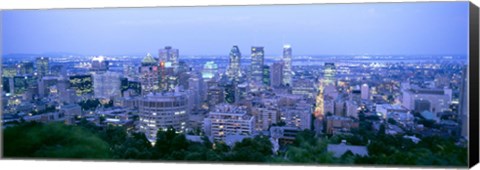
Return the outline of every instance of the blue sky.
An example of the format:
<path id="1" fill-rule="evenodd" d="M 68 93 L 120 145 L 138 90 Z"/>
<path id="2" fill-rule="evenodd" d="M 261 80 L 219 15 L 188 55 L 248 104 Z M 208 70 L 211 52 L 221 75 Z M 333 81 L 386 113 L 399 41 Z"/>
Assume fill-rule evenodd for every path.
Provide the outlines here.
<path id="1" fill-rule="evenodd" d="M 264 46 L 266 55 L 281 55 L 283 43 L 292 44 L 293 55 L 316 55 L 407 54 L 453 54 L 466 55 L 468 48 L 468 2 L 431 2 L 429 3 L 386 3 L 302 5 L 195 7 L 122 8 L 98 9 L 25 10 L 2 11 L 2 55 L 16 53 L 28 53 L 67 52 L 88 55 L 157 54 L 158 49 L 168 45 L 180 49 L 180 55 L 227 55 L 232 45 L 239 45 L 242 55 L 249 55 L 250 46 Z"/>

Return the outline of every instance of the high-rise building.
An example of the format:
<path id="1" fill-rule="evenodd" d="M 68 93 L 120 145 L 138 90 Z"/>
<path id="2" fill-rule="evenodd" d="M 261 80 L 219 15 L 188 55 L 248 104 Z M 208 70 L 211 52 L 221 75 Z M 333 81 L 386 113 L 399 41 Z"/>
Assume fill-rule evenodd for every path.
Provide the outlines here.
<path id="1" fill-rule="evenodd" d="M 238 102 L 246 100 L 248 95 L 249 89 L 249 87 L 247 83 L 241 83 L 243 84 L 238 84 L 235 89 L 235 102 L 238 103 Z"/>
<path id="2" fill-rule="evenodd" d="M 91 71 L 98 72 L 104 72 L 108 70 L 109 63 L 105 58 L 104 56 L 97 56 L 92 58 L 91 67 Z"/>
<path id="3" fill-rule="evenodd" d="M 367 84 L 363 84 L 361 87 L 361 99 L 368 100 L 370 95 L 369 86 Z"/>
<path id="4" fill-rule="evenodd" d="M 422 108 L 425 106 L 424 102 L 417 102 L 420 100 L 426 100 L 430 103 L 430 107 L 428 111 L 436 113 L 436 112 L 440 112 L 448 110 L 452 99 L 452 90 L 447 88 L 441 89 L 432 89 L 416 88 L 413 88 L 409 89 L 403 90 L 402 95 L 402 105 L 408 109 L 411 110 L 415 110 L 415 108 Z M 415 104 L 422 104 L 422 106 L 415 106 Z"/>
<path id="5" fill-rule="evenodd" d="M 211 61 L 207 61 L 209 62 L 206 62 L 203 68 L 202 73 L 202 77 L 205 81 L 209 81 L 213 79 L 213 78 L 217 76 L 218 72 L 218 66 L 215 62 Z"/>
<path id="6" fill-rule="evenodd" d="M 210 108 L 211 108 L 220 103 L 223 103 L 225 100 L 224 93 L 224 89 L 220 87 L 216 86 L 212 86 L 208 88 L 207 101 Z"/>
<path id="7" fill-rule="evenodd" d="M 292 94 L 303 95 L 304 97 L 313 99 L 314 98 L 317 96 L 317 90 L 315 87 L 315 81 L 310 79 L 296 79 L 292 87 Z"/>
<path id="8" fill-rule="evenodd" d="M 146 54 L 148 55 L 142 60 L 140 68 L 140 79 L 142 94 L 144 95 L 153 92 L 159 91 L 159 74 L 157 62 L 150 54 Z"/>
<path id="9" fill-rule="evenodd" d="M 85 94 L 88 94 L 93 93 L 93 85 L 92 76 L 90 75 L 74 75 L 69 77 L 69 82 L 70 87 L 74 89 L 77 95 L 77 96 L 81 96 Z"/>
<path id="10" fill-rule="evenodd" d="M 312 119 L 313 105 L 308 103 L 304 100 L 300 100 L 292 106 L 288 107 L 283 107 L 281 113 L 282 111 L 283 119 L 284 119 L 287 126 L 291 126 L 296 127 L 303 129 L 311 129 Z"/>
<path id="11" fill-rule="evenodd" d="M 160 49 L 159 52 L 159 77 L 160 75 L 159 83 L 160 81 L 159 89 L 165 91 L 173 91 L 174 87 L 178 85 L 178 74 L 180 69 L 179 54 L 179 50 L 175 49 L 170 46 L 166 46 L 164 49 Z"/>
<path id="12" fill-rule="evenodd" d="M 271 87 L 278 87 L 282 85 L 283 83 L 283 72 L 284 64 L 281 62 L 274 62 L 270 68 L 270 83 Z"/>
<path id="13" fill-rule="evenodd" d="M 225 141 L 226 136 L 231 135 L 239 135 L 248 136 L 252 135 L 255 127 L 255 118 L 247 113 L 246 108 L 242 106 L 237 106 L 226 104 L 220 104 L 215 107 L 213 111 L 209 112 L 208 117 L 204 119 L 204 128 L 206 135 L 212 138 L 216 141 Z"/>
<path id="14" fill-rule="evenodd" d="M 105 73 L 94 74 L 93 77 L 93 82 L 94 92 L 95 98 L 102 98 L 106 99 L 116 97 L 120 97 L 121 95 L 121 81 L 120 76 L 118 73 L 112 72 L 107 72 Z"/>
<path id="15" fill-rule="evenodd" d="M 50 90 L 52 86 L 56 86 L 59 78 L 57 77 L 49 76 L 45 76 L 40 79 L 38 84 L 39 92 L 39 97 L 45 97 L 49 95 L 50 94 Z"/>
<path id="16" fill-rule="evenodd" d="M 183 133 L 186 127 L 186 123 L 188 120 L 188 101 L 187 94 L 180 92 L 157 93 L 155 94 L 151 93 L 139 99 L 139 113 L 140 118 L 139 123 L 140 127 L 140 131 L 144 133 L 150 141 L 155 141 L 158 130 L 167 130 L 167 128 L 172 127 L 179 133 Z"/>
<path id="17" fill-rule="evenodd" d="M 262 47 L 251 47 L 251 69 L 250 67 L 251 76 L 250 76 L 252 81 L 257 82 L 262 82 L 263 73 L 264 57 L 264 48 Z"/>
<path id="18" fill-rule="evenodd" d="M 283 72 L 283 79 L 282 83 L 285 85 L 287 85 L 291 86 L 292 84 L 293 75 L 292 62 L 292 49 L 290 45 L 284 45 L 283 48 L 283 61 L 284 65 Z"/>
<path id="19" fill-rule="evenodd" d="M 34 72 L 34 63 L 29 61 L 30 62 L 23 62 L 19 63 L 16 65 L 17 69 L 17 75 L 32 75 Z"/>
<path id="20" fill-rule="evenodd" d="M 166 46 L 164 49 L 160 49 L 159 52 L 159 62 L 164 62 L 166 66 L 172 66 L 175 72 L 178 71 L 179 63 L 179 50 L 177 49 L 175 49 L 170 46 Z"/>
<path id="21" fill-rule="evenodd" d="M 330 85 L 335 85 L 336 79 L 335 77 L 336 73 L 336 68 L 334 63 L 325 63 L 324 68 L 324 78 L 325 86 Z"/>
<path id="22" fill-rule="evenodd" d="M 49 58 L 47 57 L 40 57 L 36 58 L 36 63 L 37 75 L 38 77 L 42 77 L 48 74 L 49 74 Z"/>
<path id="23" fill-rule="evenodd" d="M 239 48 L 236 45 L 232 47 L 232 48 L 229 55 L 229 63 L 226 74 L 229 79 L 235 81 L 239 82 L 241 75 L 242 77 L 240 65 L 241 55 Z"/>
<path id="24" fill-rule="evenodd" d="M 199 78 L 195 76 L 194 77 L 190 77 L 188 81 L 188 90 L 190 91 L 189 95 L 190 99 L 190 106 L 189 106 L 191 110 L 195 110 L 198 109 L 203 101 L 202 100 L 202 80 Z"/>
<path id="25" fill-rule="evenodd" d="M 58 76 L 65 76 L 66 74 L 66 68 L 62 65 L 56 64 L 58 65 L 55 65 L 51 66 L 50 71 L 49 71 L 51 75 Z"/>
<path id="26" fill-rule="evenodd" d="M 262 70 L 263 68 L 262 74 L 263 72 L 262 79 L 262 83 L 267 86 L 270 86 L 271 83 L 270 78 L 270 67 L 267 65 L 263 65 Z"/>

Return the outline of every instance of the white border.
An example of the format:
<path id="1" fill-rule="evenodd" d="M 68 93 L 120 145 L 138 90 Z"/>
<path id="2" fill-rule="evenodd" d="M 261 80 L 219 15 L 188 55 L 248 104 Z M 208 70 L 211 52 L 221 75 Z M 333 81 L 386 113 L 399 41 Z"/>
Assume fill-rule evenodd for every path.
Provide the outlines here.
<path id="1" fill-rule="evenodd" d="M 425 0 L 351 0 L 344 1 L 340 0 L 257 0 L 224 0 L 220 2 L 213 0 L 166 0 L 162 1 L 148 0 L 56 0 L 0 0 L 0 10 L 17 9 L 39 9 L 74 8 L 93 8 L 116 7 L 147 7 L 170 6 L 195 6 L 218 5 L 249 5 L 272 4 L 299 4 L 322 3 L 355 3 L 378 2 L 424 2 Z M 253 168 L 253 169 L 274 170 L 287 170 L 299 168 L 303 170 L 324 168 L 333 169 L 341 169 L 346 170 L 353 167 L 325 166 L 288 166 L 250 165 L 214 164 L 155 163 L 102 162 L 72 161 L 43 161 L 21 160 L 0 160 L 0 167 L 5 170 L 14 169 L 46 169 L 50 170 L 57 169 L 79 169 L 83 170 L 98 169 L 109 170 L 107 169 L 124 170 L 151 170 L 162 169 L 166 170 L 173 169 L 193 169 L 198 170 L 202 169 L 217 170 L 241 170 Z M 426 169 L 424 168 L 401 168 L 396 167 L 392 168 L 374 168 L 377 169 Z M 354 169 L 371 169 L 375 167 L 367 167 L 353 166 Z M 480 5 L 480 0 L 470 0 L 478 6 Z M 479 165 L 472 169 L 480 169 Z M 434 0 L 437 1 L 449 1 L 447 0 Z"/>

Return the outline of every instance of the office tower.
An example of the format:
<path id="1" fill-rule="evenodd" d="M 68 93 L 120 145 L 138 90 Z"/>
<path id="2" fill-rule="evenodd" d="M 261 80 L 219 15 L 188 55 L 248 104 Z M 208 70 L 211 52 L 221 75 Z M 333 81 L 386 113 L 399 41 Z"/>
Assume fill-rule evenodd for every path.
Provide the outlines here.
<path id="1" fill-rule="evenodd" d="M 215 107 L 213 111 L 209 112 L 208 116 L 204 120 L 204 128 L 206 135 L 212 138 L 216 141 L 225 141 L 225 138 L 230 135 L 239 135 L 248 136 L 252 135 L 255 126 L 254 117 L 250 115 L 248 115 L 245 107 L 226 104 L 220 104 Z"/>
<path id="2" fill-rule="evenodd" d="M 361 87 L 361 99 L 366 100 L 368 100 L 370 95 L 369 86 L 367 84 L 363 84 Z"/>
<path id="3" fill-rule="evenodd" d="M 53 65 L 50 69 L 50 74 L 56 76 L 65 76 L 66 74 L 66 68 L 62 65 Z"/>
<path id="4" fill-rule="evenodd" d="M 10 93 L 10 78 L 8 77 L 2 77 L 2 92 L 6 93 Z"/>
<path id="5" fill-rule="evenodd" d="M 179 55 L 179 50 L 175 49 L 170 46 L 166 46 L 164 49 L 160 49 L 159 52 L 159 77 L 160 75 L 159 84 L 159 89 L 162 91 L 173 91 L 174 87 L 178 85 L 178 76 L 180 68 Z"/>
<path id="6" fill-rule="evenodd" d="M 285 85 L 293 86 L 292 85 L 293 74 L 292 63 L 292 49 L 290 45 L 284 45 L 283 48 L 283 61 L 284 65 L 283 72 L 283 79 L 282 83 Z"/>
<path id="7" fill-rule="evenodd" d="M 77 95 L 77 96 L 81 96 L 87 94 L 93 93 L 93 80 L 91 75 L 74 75 L 69 77 L 70 87 L 74 89 Z"/>
<path id="8" fill-rule="evenodd" d="M 308 103 L 304 100 L 298 100 L 294 105 L 287 107 L 283 107 L 281 112 L 282 112 L 284 116 L 283 117 L 287 126 L 297 127 L 301 129 L 311 129 L 313 107 L 313 105 Z"/>
<path id="9" fill-rule="evenodd" d="M 96 72 L 104 72 L 108 70 L 109 63 L 105 58 L 104 56 L 97 56 L 92 58 L 91 67 L 91 71 Z"/>
<path id="10" fill-rule="evenodd" d="M 34 71 L 34 63 L 32 62 L 23 62 L 16 64 L 17 70 L 17 75 L 33 75 Z"/>
<path id="11" fill-rule="evenodd" d="M 30 87 L 35 86 L 37 86 L 37 80 L 32 76 L 17 76 L 13 77 L 13 86 L 12 91 L 16 94 L 23 94 L 28 91 Z M 38 94 L 38 91 L 37 92 Z"/>
<path id="12" fill-rule="evenodd" d="M 262 82 L 263 74 L 264 56 L 264 48 L 262 47 L 251 47 L 251 67 L 250 69 L 251 77 L 250 77 L 253 82 L 257 82 L 258 83 Z"/>
<path id="13" fill-rule="evenodd" d="M 334 135 L 338 134 L 342 134 L 349 133 L 351 130 L 359 127 L 359 122 L 347 117 L 339 116 L 328 116 L 327 118 L 326 133 L 329 134 L 334 134 Z"/>
<path id="14" fill-rule="evenodd" d="M 235 89 L 235 102 L 238 103 L 238 102 L 246 100 L 248 95 L 249 89 L 249 87 L 247 83 L 240 83 L 242 84 L 238 84 Z"/>
<path id="15" fill-rule="evenodd" d="M 235 87 L 236 89 L 236 84 L 232 83 L 230 83 L 223 86 L 223 87 L 225 91 L 224 93 L 225 98 L 225 102 L 230 103 L 228 104 L 232 104 L 236 102 L 235 99 L 236 99 L 235 95 L 236 92 Z"/>
<path id="16" fill-rule="evenodd" d="M 267 65 L 263 65 L 262 70 L 262 83 L 267 86 L 270 86 L 271 81 L 270 80 L 270 67 Z"/>
<path id="17" fill-rule="evenodd" d="M 353 100 L 349 100 L 345 101 L 345 115 L 348 117 L 353 117 L 358 119 L 358 110 L 359 106 L 357 102 Z"/>
<path id="18" fill-rule="evenodd" d="M 70 87 L 70 83 L 69 79 L 66 79 L 62 77 L 58 80 L 58 82 L 57 86 L 59 95 L 59 99 L 58 99 L 60 103 L 76 103 L 77 96 L 76 91 L 75 89 L 71 88 Z"/>
<path id="19" fill-rule="evenodd" d="M 0 76 L 5 77 L 12 77 L 17 75 L 17 66 L 15 65 L 3 65 L 2 68 L 2 75 Z"/>
<path id="20" fill-rule="evenodd" d="M 210 86 L 208 89 L 207 96 L 207 100 L 209 107 L 209 108 L 213 108 L 216 105 L 224 102 L 225 100 L 224 93 L 224 89 L 220 87 L 216 86 Z"/>
<path id="21" fill-rule="evenodd" d="M 39 57 L 37 58 L 36 59 L 36 63 L 37 75 L 38 77 L 42 77 L 49 74 L 49 58 L 47 57 Z"/>
<path id="22" fill-rule="evenodd" d="M 379 113 L 382 115 L 383 119 L 389 119 L 387 118 L 391 115 L 398 115 L 405 114 L 405 115 L 409 113 L 409 110 L 406 108 L 400 105 L 388 104 L 377 104 L 375 109 L 377 113 Z"/>
<path id="23" fill-rule="evenodd" d="M 218 66 L 215 62 L 211 61 L 209 61 L 205 63 L 202 71 L 202 77 L 205 81 L 209 81 L 213 79 L 215 77 L 217 77 L 218 71 Z"/>
<path id="24" fill-rule="evenodd" d="M 118 73 L 110 72 L 105 72 L 107 73 L 95 74 L 93 76 L 93 80 L 94 92 L 95 98 L 100 98 L 107 99 L 121 96 L 121 81 L 120 76 Z"/>
<path id="25" fill-rule="evenodd" d="M 164 49 L 160 49 L 159 52 L 159 62 L 164 63 L 165 63 L 165 66 L 171 66 L 173 69 L 175 74 L 176 73 L 177 73 L 179 66 L 179 50 L 177 49 L 175 49 L 170 46 L 166 46 Z"/>
<path id="26" fill-rule="evenodd" d="M 336 84 L 336 77 L 335 79 L 336 72 L 336 68 L 334 63 L 325 63 L 324 66 L 324 74 L 325 86 L 331 85 L 335 86 Z"/>
<path id="27" fill-rule="evenodd" d="M 268 130 L 271 126 L 272 124 L 276 124 L 280 122 L 280 112 L 278 104 L 277 105 L 278 100 L 275 98 L 262 98 L 257 106 L 253 107 L 252 108 L 252 113 L 255 117 L 256 123 L 256 129 L 261 130 Z"/>
<path id="28" fill-rule="evenodd" d="M 189 94 L 190 100 L 189 100 L 191 105 L 188 107 L 192 110 L 196 110 L 200 108 L 202 102 L 202 89 L 203 91 L 201 79 L 196 76 L 192 76 L 194 77 L 190 77 L 188 81 L 188 89 L 190 92 Z"/>
<path id="29" fill-rule="evenodd" d="M 39 97 L 45 97 L 49 95 L 50 94 L 50 90 L 52 87 L 53 86 L 57 86 L 59 77 L 47 76 L 45 76 L 40 79 L 38 84 L 39 88 Z"/>
<path id="30" fill-rule="evenodd" d="M 447 88 L 441 89 L 433 89 L 415 88 L 411 88 L 402 91 L 402 105 L 408 109 L 413 110 L 425 107 L 427 102 L 420 102 L 417 100 L 425 100 L 430 103 L 430 107 L 428 111 L 436 113 L 436 112 L 440 112 L 448 110 L 452 99 L 452 90 Z M 414 105 L 417 104 L 417 106 Z"/>
<path id="31" fill-rule="evenodd" d="M 283 83 L 283 72 L 284 64 L 281 62 L 274 62 L 270 68 L 270 83 L 271 87 L 278 87 L 282 85 Z"/>
<path id="32" fill-rule="evenodd" d="M 311 98 L 312 99 L 316 97 L 317 95 L 317 90 L 315 87 L 315 81 L 311 79 L 295 79 L 292 88 L 292 94 L 301 95 L 307 98 Z"/>
<path id="33" fill-rule="evenodd" d="M 241 55 L 239 48 L 236 45 L 232 47 L 232 48 L 229 55 L 229 63 L 226 74 L 230 81 L 231 80 L 236 81 L 239 82 L 241 75 L 242 77 L 240 65 Z"/>
<path id="34" fill-rule="evenodd" d="M 188 110 L 188 101 L 187 94 L 176 91 L 178 92 L 157 93 L 155 94 L 151 93 L 139 99 L 139 118 L 140 131 L 144 133 L 150 141 L 155 141 L 158 130 L 165 130 L 170 127 L 174 128 L 177 133 L 183 133 L 185 129 L 188 118 L 189 111 Z"/>
<path id="35" fill-rule="evenodd" d="M 149 93 L 159 91 L 159 75 L 157 62 L 150 54 L 146 54 L 148 55 L 142 60 L 140 68 L 140 81 L 141 85 L 142 95 L 145 95 Z"/>

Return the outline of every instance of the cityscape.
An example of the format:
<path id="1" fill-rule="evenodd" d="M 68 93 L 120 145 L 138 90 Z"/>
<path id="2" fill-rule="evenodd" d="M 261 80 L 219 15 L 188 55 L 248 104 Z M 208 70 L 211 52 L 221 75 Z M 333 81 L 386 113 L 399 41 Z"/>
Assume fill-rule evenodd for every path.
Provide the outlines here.
<path id="1" fill-rule="evenodd" d="M 2 106 L 3 156 L 7 158 L 46 158 L 169 161 L 246 162 L 276 164 L 328 164 L 458 166 L 467 166 L 468 126 L 468 55 L 436 54 L 328 54 L 306 55 L 296 53 L 296 48 L 302 48 L 302 43 L 286 43 L 276 46 L 252 42 L 248 47 L 230 43 L 226 49 L 215 48 L 218 55 L 198 55 L 182 54 L 182 48 L 168 44 L 159 45 L 155 52 L 145 52 L 141 55 L 85 55 L 70 53 L 50 53 L 38 54 L 18 53 L 4 54 L 2 58 Z"/>

